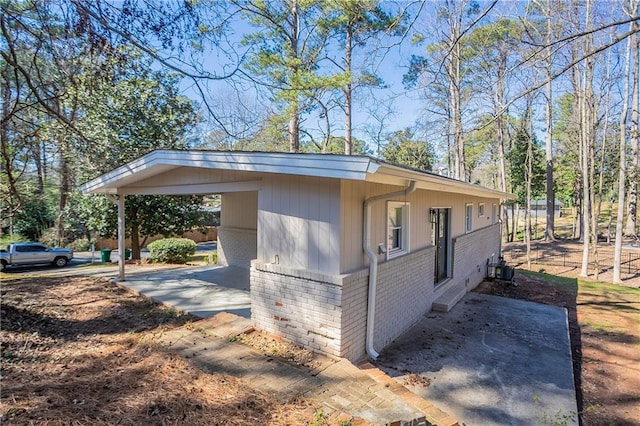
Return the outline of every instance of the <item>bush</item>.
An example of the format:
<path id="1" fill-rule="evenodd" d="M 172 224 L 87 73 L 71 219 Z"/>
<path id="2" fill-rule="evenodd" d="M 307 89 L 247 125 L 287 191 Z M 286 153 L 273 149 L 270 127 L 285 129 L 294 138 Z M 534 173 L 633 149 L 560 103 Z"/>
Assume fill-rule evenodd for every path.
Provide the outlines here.
<path id="1" fill-rule="evenodd" d="M 69 244 L 67 244 L 67 248 L 69 248 L 75 251 L 89 251 L 91 248 L 92 242 L 85 238 L 81 238 L 75 240 Z"/>
<path id="2" fill-rule="evenodd" d="M 147 247 L 151 255 L 152 262 L 163 263 L 172 263 L 183 264 L 187 262 L 190 256 L 194 255 L 196 247 L 196 243 L 190 239 L 182 238 L 167 238 L 165 239 L 157 240 L 149 244 Z"/>

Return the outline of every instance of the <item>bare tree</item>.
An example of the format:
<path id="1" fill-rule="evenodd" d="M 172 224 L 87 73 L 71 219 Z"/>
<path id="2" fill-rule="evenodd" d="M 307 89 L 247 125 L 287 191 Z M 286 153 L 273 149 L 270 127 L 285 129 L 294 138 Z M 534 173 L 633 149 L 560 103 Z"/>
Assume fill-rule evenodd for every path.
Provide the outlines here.
<path id="1" fill-rule="evenodd" d="M 614 251 L 613 283 L 621 283 L 621 268 L 624 208 L 625 198 L 626 168 L 626 158 L 627 136 L 626 131 L 628 114 L 631 67 L 632 49 L 634 46 L 637 35 L 634 33 L 628 38 L 627 43 L 625 63 L 624 84 L 622 111 L 620 115 L 619 128 L 619 167 L 618 192 L 616 226 L 616 233 Z M 629 14 L 632 16 L 636 14 L 638 10 L 638 0 L 629 0 Z M 638 26 L 637 21 L 630 24 L 632 30 Z"/>

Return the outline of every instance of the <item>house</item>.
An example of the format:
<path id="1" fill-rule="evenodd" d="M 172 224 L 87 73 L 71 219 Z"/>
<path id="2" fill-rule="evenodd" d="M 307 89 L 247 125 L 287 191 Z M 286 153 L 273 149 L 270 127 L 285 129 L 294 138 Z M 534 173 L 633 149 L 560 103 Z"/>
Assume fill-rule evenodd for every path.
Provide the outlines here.
<path id="1" fill-rule="evenodd" d="M 530 203 L 531 217 L 534 218 L 546 218 L 547 206 L 547 197 L 543 198 L 537 199 L 532 199 Z M 563 207 L 563 203 L 556 199 L 554 201 L 554 217 L 561 217 L 561 208 Z"/>
<path id="2" fill-rule="evenodd" d="M 124 250 L 124 208 L 127 194 L 221 194 L 221 225 L 218 229 L 219 264 L 250 268 L 250 291 L 252 320 L 256 328 L 274 333 L 322 353 L 357 360 L 366 355 L 375 359 L 380 351 L 432 309 L 448 310 L 467 292 L 477 286 L 486 275 L 488 262 L 496 261 L 500 255 L 500 228 L 498 210 L 501 200 L 514 198 L 509 194 L 426 172 L 409 169 L 364 156 L 245 152 L 183 151 L 157 150 L 82 185 L 83 192 L 109 194 L 119 207 L 120 250 Z M 120 264 L 120 278 L 124 281 L 124 266 Z"/>
<path id="3" fill-rule="evenodd" d="M 547 199 L 546 198 L 531 199 L 530 206 L 530 213 L 532 220 L 536 221 L 539 219 L 546 219 L 547 209 Z M 516 204 L 511 208 L 506 208 L 507 216 L 511 219 L 515 216 L 519 221 L 524 220 L 526 211 L 526 205 L 520 205 Z M 555 198 L 554 205 L 554 217 L 560 217 L 563 203 Z"/>

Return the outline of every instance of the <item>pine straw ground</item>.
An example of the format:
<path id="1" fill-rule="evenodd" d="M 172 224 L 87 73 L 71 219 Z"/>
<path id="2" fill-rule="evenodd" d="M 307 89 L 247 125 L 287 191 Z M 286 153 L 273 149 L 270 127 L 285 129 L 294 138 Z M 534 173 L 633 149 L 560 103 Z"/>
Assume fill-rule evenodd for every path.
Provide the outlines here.
<path id="1" fill-rule="evenodd" d="M 156 304 L 145 298 L 102 279 L 82 277 L 78 278 L 33 278 L 2 282 L 1 297 L 1 328 L 0 332 L 2 371 L 0 395 L 0 423 L 49 425 L 98 424 L 148 425 L 183 424 L 195 425 L 238 424 L 307 424 L 317 413 L 316 408 L 304 401 L 292 401 L 287 404 L 278 404 L 272 396 L 257 392 L 241 379 L 225 375 L 204 373 L 185 360 L 151 343 L 154 335 L 176 326 L 188 326 L 195 318 Z"/>

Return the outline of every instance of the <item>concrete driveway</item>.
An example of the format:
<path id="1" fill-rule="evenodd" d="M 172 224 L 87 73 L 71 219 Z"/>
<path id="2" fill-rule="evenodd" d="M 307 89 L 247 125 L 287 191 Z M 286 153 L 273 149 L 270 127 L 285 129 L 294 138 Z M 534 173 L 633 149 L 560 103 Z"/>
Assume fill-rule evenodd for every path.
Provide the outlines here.
<path id="1" fill-rule="evenodd" d="M 121 284 L 157 301 L 171 305 L 178 309 L 183 310 L 200 317 L 209 317 L 221 312 L 226 312 L 250 319 L 249 269 L 233 267 L 208 266 L 149 271 L 146 273 L 139 271 L 126 277 L 126 281 Z"/>
<path id="2" fill-rule="evenodd" d="M 431 313 L 384 351 L 378 359 L 379 367 L 421 396 L 468 425 L 510 425 L 577 424 L 577 406 L 574 386 L 566 310 L 559 308 L 530 302 L 473 293 L 469 293 L 448 313 Z"/>

